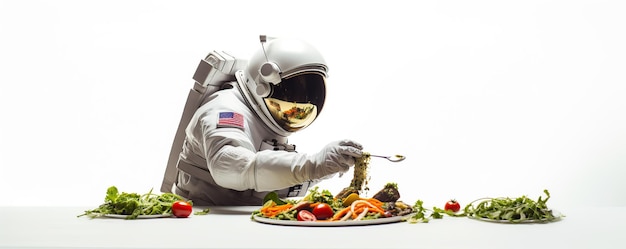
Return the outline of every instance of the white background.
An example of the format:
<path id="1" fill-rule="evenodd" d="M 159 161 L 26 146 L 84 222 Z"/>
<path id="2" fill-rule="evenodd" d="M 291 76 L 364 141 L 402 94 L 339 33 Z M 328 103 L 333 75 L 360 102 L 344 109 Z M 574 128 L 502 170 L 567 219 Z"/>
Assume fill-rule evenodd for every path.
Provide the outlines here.
<path id="1" fill-rule="evenodd" d="M 372 154 L 404 154 L 408 159 L 398 164 L 372 159 L 370 187 L 375 191 L 388 182 L 398 182 L 404 201 L 424 200 L 426 206 L 440 206 L 452 197 L 464 204 L 482 196 L 540 196 L 545 188 L 552 194 L 551 206 L 564 211 L 569 206 L 626 206 L 626 99 L 625 3 L 619 1 L 225 1 L 0 1 L 0 205 L 100 205 L 107 187 L 114 185 L 126 192 L 145 192 L 159 189 L 174 135 L 198 61 L 212 50 L 223 50 L 245 57 L 260 47 L 259 34 L 296 36 L 313 43 L 325 56 L 330 68 L 327 103 L 316 123 L 290 138 L 300 152 L 316 152 L 332 140 L 348 138 L 358 141 Z M 334 192 L 349 184 L 351 173 L 322 183 L 321 187 Z"/>

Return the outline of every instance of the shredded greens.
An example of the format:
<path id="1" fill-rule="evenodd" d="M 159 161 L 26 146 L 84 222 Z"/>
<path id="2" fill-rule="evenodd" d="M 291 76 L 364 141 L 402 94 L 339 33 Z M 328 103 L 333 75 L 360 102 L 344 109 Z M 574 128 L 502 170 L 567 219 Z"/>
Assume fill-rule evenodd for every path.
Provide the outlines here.
<path id="1" fill-rule="evenodd" d="M 552 211 L 546 204 L 550 197 L 548 190 L 542 191 L 546 194 L 546 198 L 544 199 L 540 196 L 537 201 L 524 196 L 519 197 L 514 199 L 506 197 L 500 198 L 485 198 L 479 199 L 469 204 L 464 208 L 464 212 L 468 217 L 488 219 L 491 220 L 502 220 L 509 221 L 513 223 L 517 223 L 526 221 L 547 222 L 559 219 L 562 216 L 555 216 Z M 473 203 L 479 201 L 476 205 Z"/>
<path id="2" fill-rule="evenodd" d="M 107 190 L 105 202 L 95 209 L 87 210 L 82 214 L 77 217 L 88 216 L 92 218 L 103 216 L 108 214 L 123 215 L 127 215 L 126 219 L 135 219 L 140 215 L 172 215 L 172 205 L 175 201 L 184 200 L 181 196 L 171 193 L 156 194 L 152 192 L 152 188 L 147 194 L 141 195 L 134 193 L 119 192 L 116 186 L 110 186 Z"/>
<path id="3" fill-rule="evenodd" d="M 345 198 L 352 193 L 361 194 L 366 196 L 369 189 L 368 185 L 370 178 L 368 173 L 369 165 L 371 158 L 371 154 L 368 152 L 362 152 L 362 156 L 354 159 L 356 160 L 353 169 L 353 177 L 349 186 L 340 191 L 336 196 L 339 200 Z"/>

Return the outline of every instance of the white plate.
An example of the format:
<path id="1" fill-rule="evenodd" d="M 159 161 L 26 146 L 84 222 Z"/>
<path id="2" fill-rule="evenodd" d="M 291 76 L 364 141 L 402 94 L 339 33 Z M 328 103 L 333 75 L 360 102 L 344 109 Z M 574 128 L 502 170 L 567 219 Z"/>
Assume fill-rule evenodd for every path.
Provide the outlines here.
<path id="1" fill-rule="evenodd" d="M 324 227 L 349 226 L 355 226 L 372 225 L 394 223 L 403 221 L 409 217 L 414 214 L 409 214 L 404 216 L 395 216 L 387 218 L 382 218 L 367 220 L 362 220 L 354 221 L 356 220 L 340 221 L 304 221 L 282 220 L 273 219 L 255 216 L 251 217 L 256 221 L 262 223 L 278 225 L 295 226 L 301 226 Z"/>
<path id="2" fill-rule="evenodd" d="M 539 223 L 548 223 L 558 221 L 564 216 L 559 212 L 555 210 L 552 210 L 552 213 L 555 218 L 555 219 L 549 221 L 547 220 L 526 220 L 515 222 L 516 221 L 502 220 L 497 220 L 486 218 L 470 216 L 468 216 L 469 218 L 478 220 L 482 221 L 498 223 L 514 224 L 518 224 Z"/>
<path id="3" fill-rule="evenodd" d="M 160 215 L 140 215 L 135 218 L 140 219 L 148 219 L 157 218 L 161 218 L 174 217 L 170 214 L 162 214 Z M 130 215 L 126 215 L 108 214 L 104 214 L 103 217 L 116 218 L 121 219 L 125 219 Z"/>
<path id="4" fill-rule="evenodd" d="M 210 213 L 213 214 L 224 214 L 243 215 L 249 215 L 255 211 L 259 209 L 263 206 L 211 206 L 209 207 L 198 207 L 199 209 L 210 208 Z"/>

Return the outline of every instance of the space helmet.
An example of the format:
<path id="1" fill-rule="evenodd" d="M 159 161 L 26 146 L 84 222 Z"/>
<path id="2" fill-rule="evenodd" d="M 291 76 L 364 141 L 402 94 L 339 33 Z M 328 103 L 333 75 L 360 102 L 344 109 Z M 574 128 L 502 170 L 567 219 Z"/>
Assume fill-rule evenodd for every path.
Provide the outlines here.
<path id="1" fill-rule="evenodd" d="M 306 128 L 318 117 L 325 103 L 326 91 L 326 81 L 328 68 L 323 57 L 319 51 L 307 42 L 292 38 L 268 38 L 261 36 L 261 48 L 251 56 L 246 67 L 243 71 L 244 79 L 239 81 L 248 92 L 244 95 L 261 120 L 273 131 L 279 135 L 286 136 Z"/>

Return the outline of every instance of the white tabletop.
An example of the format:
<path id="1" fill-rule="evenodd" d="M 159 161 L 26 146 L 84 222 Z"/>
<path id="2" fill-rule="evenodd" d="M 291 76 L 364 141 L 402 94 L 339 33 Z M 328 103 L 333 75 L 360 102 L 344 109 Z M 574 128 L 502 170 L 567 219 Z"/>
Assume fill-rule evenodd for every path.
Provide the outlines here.
<path id="1" fill-rule="evenodd" d="M 626 217 L 622 215 L 626 207 L 588 208 L 573 208 L 569 210 L 558 210 L 567 216 L 558 222 L 543 224 L 501 224 L 446 216 L 442 219 L 424 223 L 411 224 L 406 222 L 364 226 L 334 227 L 307 227 L 272 225 L 252 221 L 250 213 L 255 207 L 220 208 L 212 207 L 208 215 L 193 215 L 188 218 L 169 218 L 126 220 L 121 219 L 76 217 L 89 207 L 0 207 L 0 248 L 207 248 L 482 248 L 550 248 L 626 248 L 624 237 L 626 233 Z"/>

